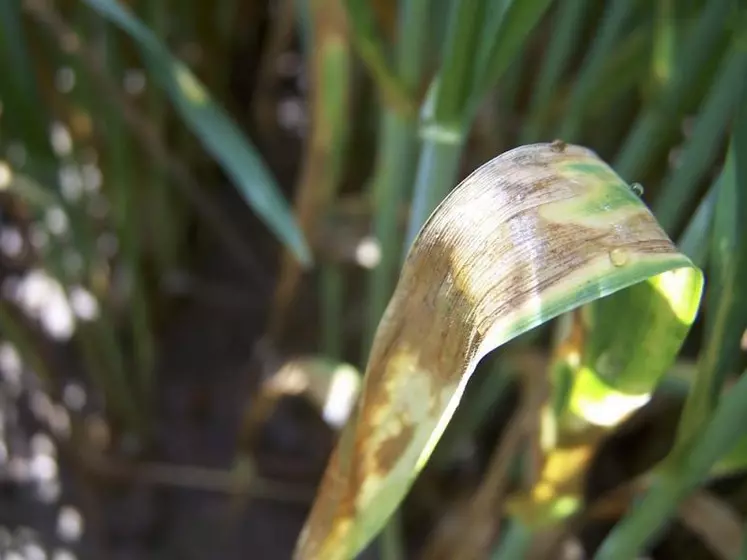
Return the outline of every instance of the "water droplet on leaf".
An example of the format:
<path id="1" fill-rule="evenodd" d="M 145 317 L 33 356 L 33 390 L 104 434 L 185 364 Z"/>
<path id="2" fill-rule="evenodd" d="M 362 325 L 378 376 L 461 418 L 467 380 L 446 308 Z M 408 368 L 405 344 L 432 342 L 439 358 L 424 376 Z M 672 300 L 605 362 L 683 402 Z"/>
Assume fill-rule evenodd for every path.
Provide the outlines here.
<path id="1" fill-rule="evenodd" d="M 610 251 L 609 256 L 610 260 L 614 266 L 618 267 L 622 267 L 628 263 L 629 258 L 628 254 L 626 250 L 619 248 L 617 248 Z"/>
<path id="2" fill-rule="evenodd" d="M 644 195 L 644 190 L 643 186 L 639 183 L 634 183 L 630 185 L 631 190 L 638 196 L 640 197 Z"/>

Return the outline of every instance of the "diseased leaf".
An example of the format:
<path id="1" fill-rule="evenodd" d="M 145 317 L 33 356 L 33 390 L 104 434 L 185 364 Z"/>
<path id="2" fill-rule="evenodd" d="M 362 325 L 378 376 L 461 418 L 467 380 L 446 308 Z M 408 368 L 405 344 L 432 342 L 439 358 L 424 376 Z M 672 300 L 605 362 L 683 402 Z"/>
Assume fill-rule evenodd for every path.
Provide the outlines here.
<path id="1" fill-rule="evenodd" d="M 655 367 L 672 362 L 696 313 L 702 285 L 702 273 L 673 245 L 636 193 L 590 150 L 560 143 L 527 145 L 505 153 L 476 170 L 444 200 L 421 229 L 410 250 L 397 287 L 377 331 L 367 368 L 358 409 L 347 425 L 329 463 L 315 503 L 296 549 L 296 559 L 352 559 L 378 532 L 405 495 L 418 472 L 422 469 L 458 404 L 466 384 L 480 359 L 498 346 L 560 314 L 643 282 L 656 304 L 657 321 L 630 325 L 626 343 L 644 342 L 650 328 L 669 336 L 659 349 Z M 616 346 L 603 376 L 622 395 L 639 396 L 646 363 L 631 361 L 633 354 Z"/>
<path id="2" fill-rule="evenodd" d="M 115 0 L 83 0 L 90 7 L 130 36 L 135 42 L 150 68 L 150 74 L 167 92 L 175 107 L 187 125 L 200 140 L 205 148 L 221 165 L 252 209 L 260 216 L 282 242 L 286 244 L 303 264 L 309 264 L 311 260 L 310 252 L 301 232 L 294 220 L 289 206 L 254 148 L 220 106 L 214 102 L 205 88 L 184 63 L 172 56 L 158 38 L 127 9 Z"/>

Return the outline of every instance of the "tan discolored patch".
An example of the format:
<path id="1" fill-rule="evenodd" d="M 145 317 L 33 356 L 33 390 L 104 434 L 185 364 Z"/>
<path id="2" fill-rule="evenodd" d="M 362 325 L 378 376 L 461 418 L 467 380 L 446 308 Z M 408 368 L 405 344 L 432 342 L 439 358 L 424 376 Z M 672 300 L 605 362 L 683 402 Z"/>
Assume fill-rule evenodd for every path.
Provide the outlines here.
<path id="1" fill-rule="evenodd" d="M 380 443 L 375 455 L 377 465 L 380 472 L 385 473 L 391 465 L 396 462 L 412 440 L 415 430 L 413 424 L 401 424 L 401 430 L 396 434 Z"/>

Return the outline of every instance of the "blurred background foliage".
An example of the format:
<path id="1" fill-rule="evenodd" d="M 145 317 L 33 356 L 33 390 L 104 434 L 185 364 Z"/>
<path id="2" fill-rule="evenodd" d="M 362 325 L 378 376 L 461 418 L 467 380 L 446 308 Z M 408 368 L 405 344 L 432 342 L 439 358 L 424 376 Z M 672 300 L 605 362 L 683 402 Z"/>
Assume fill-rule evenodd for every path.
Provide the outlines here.
<path id="1" fill-rule="evenodd" d="M 589 507 L 549 535 L 501 528 L 503 487 L 489 482 L 512 415 L 527 401 L 525 388 L 563 365 L 558 349 L 568 316 L 527 335 L 486 359 L 469 385 L 465 400 L 393 524 L 366 554 L 384 558 L 522 558 L 582 558 L 592 553 L 635 497 L 637 483 L 689 428 L 677 425 L 683 406 L 703 423 L 745 366 L 747 255 L 747 110 L 747 6 L 740 0 L 378 0 L 180 0 L 0 0 L 0 554 L 5 558 L 289 558 L 335 436 L 355 400 L 371 339 L 394 286 L 406 247 L 437 203 L 470 171 L 510 147 L 557 138 L 591 147 L 627 181 L 637 184 L 665 230 L 706 274 L 707 288 L 700 316 L 680 357 L 651 401 L 595 449 L 594 461 L 581 465 Z M 648 551 L 652 558 L 738 558 L 747 504 L 747 446 L 742 441 L 712 474 L 707 485 L 684 501 Z M 506 475 L 513 489 L 527 483 L 527 461 L 516 461 Z M 491 535 L 485 550 L 460 550 L 473 531 Z M 515 458 L 529 457 L 538 428 Z M 732 435 L 747 431 L 743 424 L 730 424 Z"/>

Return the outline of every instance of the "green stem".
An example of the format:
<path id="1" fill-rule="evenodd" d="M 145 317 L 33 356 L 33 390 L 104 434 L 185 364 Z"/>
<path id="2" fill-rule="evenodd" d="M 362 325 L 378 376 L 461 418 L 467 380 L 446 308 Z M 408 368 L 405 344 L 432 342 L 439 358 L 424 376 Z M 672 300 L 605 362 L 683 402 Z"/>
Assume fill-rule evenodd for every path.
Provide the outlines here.
<path id="1" fill-rule="evenodd" d="M 688 256 L 694 265 L 702 269 L 706 267 L 709 255 L 712 223 L 719 188 L 723 178 L 723 171 L 709 189 L 707 194 L 700 203 L 678 241 L 678 247 L 682 253 Z"/>
<path id="2" fill-rule="evenodd" d="M 609 3 L 603 21 L 586 57 L 580 74 L 574 86 L 564 122 L 560 134 L 561 138 L 569 142 L 577 141 L 584 119 L 585 109 L 595 92 L 595 87 L 604 68 L 605 63 L 614 50 L 624 27 L 631 17 L 637 3 L 631 0 L 630 1 Z"/>
<path id="3" fill-rule="evenodd" d="M 724 134 L 747 82 L 747 49 L 737 41 L 724 62 L 718 76 L 701 108 L 693 129 L 692 135 L 682 151 L 679 164 L 670 175 L 659 191 L 653 210 L 661 226 L 667 231 L 672 232 L 679 225 L 684 213 L 692 199 L 700 180 L 710 167 L 718 152 Z"/>
<path id="4" fill-rule="evenodd" d="M 653 479 L 643 500 L 634 507 L 633 514 L 626 518 L 615 527 L 594 556 L 594 560 L 627 560 L 638 557 L 639 552 L 648 542 L 652 541 L 675 512 L 678 503 L 685 498 L 686 492 L 681 480 L 677 477 L 661 476 Z M 625 535 L 624 539 L 619 535 Z"/>
<path id="5" fill-rule="evenodd" d="M 133 151 L 133 146 L 124 122 L 116 107 L 110 103 L 101 108 L 109 124 L 105 128 L 105 135 L 107 146 L 108 175 L 114 186 L 111 196 L 115 203 L 115 212 L 123 253 L 123 265 L 128 273 L 131 284 L 130 302 L 131 302 L 130 326 L 134 348 L 137 393 L 149 404 L 153 381 L 154 347 L 150 323 L 150 313 L 142 270 L 142 259 L 139 235 L 142 226 L 137 201 L 136 177 L 137 165 Z M 121 49 L 113 30 L 106 23 L 102 22 L 102 34 L 106 48 L 108 66 L 120 77 L 122 69 Z"/>
<path id="6" fill-rule="evenodd" d="M 481 41 L 477 56 L 477 61 L 472 70 L 472 84 L 469 114 L 474 114 L 485 95 L 494 87 L 517 56 L 530 33 L 540 20 L 550 5 L 552 0 L 504 0 L 500 2 L 487 2 L 486 16 L 480 31 Z"/>
<path id="7" fill-rule="evenodd" d="M 459 170 L 459 165 L 465 140 L 464 134 L 434 127 L 429 129 L 431 135 L 425 139 L 421 152 L 416 178 L 414 198 L 405 243 L 405 251 L 407 251 L 424 223 L 441 201 L 450 191 L 453 186 Z"/>
<path id="8" fill-rule="evenodd" d="M 743 530 L 742 545 L 740 555 L 738 559 L 739 560 L 747 560 L 747 524 L 745 524 L 745 528 Z"/>
<path id="9" fill-rule="evenodd" d="M 403 539 L 401 521 L 399 512 L 395 512 L 390 518 L 382 532 L 380 540 L 380 550 L 382 560 L 405 560 L 406 556 L 406 552 L 403 545 Z"/>
<path id="10" fill-rule="evenodd" d="M 731 311 L 734 304 L 730 289 L 716 294 L 711 287 L 706 296 L 712 305 L 708 306 L 710 312 L 706 319 L 707 338 L 699 356 L 698 369 L 693 385 L 688 394 L 678 427 L 678 442 L 683 445 L 709 416 L 718 398 L 723 379 L 721 379 L 722 369 L 718 367 L 724 344 L 725 330 L 729 327 Z M 700 233 L 702 238 L 697 239 L 699 246 L 699 252 L 705 255 L 712 247 L 702 242 L 703 238 L 710 241 L 713 237 L 704 234 L 710 233 L 713 227 L 711 223 L 701 225 L 701 232 L 696 231 L 700 220 L 705 219 L 697 215 L 704 211 L 702 205 L 688 228 L 686 241 L 694 245 L 696 233 Z M 705 205 L 710 199 L 711 219 L 718 200 L 719 187 L 727 180 L 728 175 L 725 169 L 711 188 L 708 198 L 703 201 Z M 718 286 L 723 289 L 727 286 Z M 709 275 L 709 281 L 713 280 Z"/>
<path id="11" fill-rule="evenodd" d="M 342 359 L 344 336 L 342 322 L 344 295 L 344 276 L 340 266 L 336 263 L 324 263 L 321 270 L 322 328 L 322 348 L 325 356 L 335 359 Z"/>
<path id="12" fill-rule="evenodd" d="M 308 186 L 316 189 L 321 203 L 318 211 L 323 212 L 325 206 L 335 203 L 342 180 L 342 174 L 349 129 L 348 123 L 351 89 L 350 69 L 351 63 L 351 52 L 342 30 L 335 27 L 327 28 L 324 24 L 324 17 L 337 9 L 328 3 L 327 12 L 320 6 L 312 7 L 313 29 L 312 39 L 316 47 L 312 57 L 319 56 L 319 61 L 315 64 L 317 96 L 320 96 L 318 110 L 314 117 L 320 120 L 314 125 L 319 127 L 319 140 L 326 145 L 327 153 L 319 157 L 324 157 L 323 165 L 327 168 L 318 182 Z M 344 276 L 339 265 L 335 263 L 323 263 L 321 275 L 321 295 L 323 330 L 323 348 L 328 356 L 340 359 L 342 355 L 344 338 L 342 320 L 344 300 Z"/>
<path id="13" fill-rule="evenodd" d="M 505 534 L 501 540 L 497 548 L 491 556 L 491 560 L 520 560 L 524 558 L 531 544 L 533 534 L 530 528 L 517 520 L 513 520 L 509 524 Z"/>
<path id="14" fill-rule="evenodd" d="M 412 98 L 387 58 L 381 35 L 377 25 L 372 3 L 367 0 L 345 0 L 350 25 L 352 29 L 351 38 L 361 59 L 363 60 L 387 103 L 398 110 L 406 113 L 412 112 L 415 106 Z"/>
<path id="15" fill-rule="evenodd" d="M 400 264 L 402 243 L 397 219 L 400 207 L 404 202 L 412 181 L 414 162 L 417 151 L 416 121 L 385 109 L 382 120 L 382 129 L 379 144 L 377 167 L 373 182 L 373 230 L 381 251 L 381 260 L 369 276 L 368 283 L 368 313 L 367 330 L 364 337 L 364 354 L 366 354 L 379 321 L 392 294 L 398 268 Z"/>
<path id="16" fill-rule="evenodd" d="M 651 164 L 666 146 L 671 129 L 679 124 L 679 118 L 687 105 L 688 95 L 692 91 L 711 60 L 722 44 L 726 19 L 734 3 L 730 0 L 713 0 L 705 4 L 696 21 L 694 29 L 689 33 L 677 57 L 677 63 L 673 71 L 672 79 L 665 84 L 657 98 L 640 113 L 623 143 L 612 167 L 626 180 L 632 180 L 643 175 Z"/>
<path id="17" fill-rule="evenodd" d="M 403 84 L 410 96 L 415 97 L 420 87 L 420 83 L 423 75 L 424 65 L 427 55 L 429 26 L 425 24 L 429 18 L 429 10 L 432 0 L 405 0 L 400 2 L 400 7 L 398 35 L 398 41 L 396 49 L 396 67 Z"/>
<path id="18" fill-rule="evenodd" d="M 480 47 L 480 34 L 477 30 L 481 29 L 484 16 L 484 2 L 480 0 L 457 0 L 453 5 L 451 22 L 445 46 L 442 65 L 438 78 L 438 89 L 434 105 L 434 121 L 448 128 L 458 127 L 462 123 L 465 109 L 472 92 L 470 88 L 475 56 L 477 55 Z"/>
<path id="19" fill-rule="evenodd" d="M 152 208 L 148 216 L 154 232 L 155 255 L 161 274 L 166 274 L 176 268 L 177 240 L 178 231 L 182 229 L 178 219 L 179 215 L 178 199 L 171 197 L 165 171 L 162 166 L 154 162 L 149 162 L 149 173 L 150 177 L 148 193 L 152 198 Z M 149 115 L 154 128 L 163 142 L 166 124 L 167 106 L 164 92 L 153 83 L 148 86 L 147 95 Z M 148 0 L 146 4 L 146 22 L 162 42 L 167 43 L 167 24 L 168 4 L 167 0 Z"/>
<path id="20" fill-rule="evenodd" d="M 368 318 L 363 339 L 363 356 L 367 355 L 370 343 L 393 290 L 401 255 L 402 237 L 397 218 L 400 213 L 400 208 L 411 190 L 419 142 L 417 135 L 418 123 L 413 113 L 398 111 L 395 107 L 384 105 L 377 153 L 378 157 L 373 183 L 373 224 L 374 234 L 380 246 L 381 260 L 368 278 Z M 409 95 L 415 96 L 420 86 L 427 52 L 427 43 L 426 39 L 428 14 L 431 0 L 407 0 L 400 3 L 400 11 L 396 57 L 397 71 Z"/>
<path id="21" fill-rule="evenodd" d="M 734 121 L 732 138 L 723 171 L 718 182 L 719 186 L 715 204 L 711 236 L 709 276 L 709 289 L 706 295 L 706 307 L 709 312 L 705 320 L 705 343 L 701 351 L 694 387 L 688 396 L 678 431 L 678 443 L 686 442 L 702 423 L 709 418 L 728 375 L 733 371 L 742 353 L 741 340 L 747 326 L 747 299 L 742 288 L 747 280 L 747 262 L 745 224 L 747 217 L 747 205 L 743 195 L 747 182 L 747 112 L 743 104 L 747 99 L 746 94 Z"/>
<path id="22" fill-rule="evenodd" d="M 44 105 L 40 102 L 38 88 L 33 69 L 37 67 L 32 63 L 27 44 L 21 14 L 21 3 L 17 0 L 0 0 L 0 73 L 4 76 L 0 80 L 0 95 L 4 108 L 2 116 L 3 122 L 3 132 L 7 132 L 6 126 L 17 136 L 14 140 L 22 140 L 27 151 L 34 156 L 50 159 L 54 157 L 48 138 L 48 120 Z"/>
<path id="23" fill-rule="evenodd" d="M 308 1 L 304 0 L 294 0 L 294 9 L 297 23 L 300 42 L 304 52 L 310 52 L 313 47 L 313 25 L 311 8 Z"/>
<path id="24" fill-rule="evenodd" d="M 639 503 L 611 531 L 596 554 L 593 560 L 628 560 L 635 557 L 655 536 L 662 527 L 674 514 L 678 505 L 708 474 L 712 466 L 735 445 L 746 432 L 747 420 L 747 372 L 745 372 L 729 392 L 723 396 L 711 419 L 691 445 L 675 450 L 663 463 L 653 478 L 653 482 Z"/>
<path id="25" fill-rule="evenodd" d="M 676 48 L 676 34 L 677 24 L 674 0 L 657 0 L 652 61 L 652 69 L 654 93 L 658 93 L 660 89 L 668 83 L 671 78 L 674 64 Z"/>
<path id="26" fill-rule="evenodd" d="M 536 141 L 542 135 L 544 122 L 541 117 L 544 113 L 543 108 L 549 104 L 556 91 L 559 79 L 570 57 L 573 53 L 580 39 L 580 31 L 584 22 L 584 15 L 589 0 L 564 0 L 560 4 L 556 27 L 546 51 L 542 66 L 532 96 L 528 112 L 529 118 L 522 133 L 520 144 L 526 144 Z"/>

